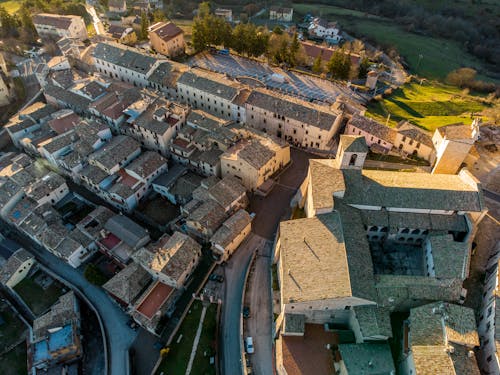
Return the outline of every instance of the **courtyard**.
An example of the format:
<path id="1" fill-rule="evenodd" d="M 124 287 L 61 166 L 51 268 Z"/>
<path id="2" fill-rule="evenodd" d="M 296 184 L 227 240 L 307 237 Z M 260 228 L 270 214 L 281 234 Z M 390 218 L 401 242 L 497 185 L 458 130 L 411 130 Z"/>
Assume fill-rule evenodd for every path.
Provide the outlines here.
<path id="1" fill-rule="evenodd" d="M 409 245 L 405 244 L 401 244 L 391 240 L 385 240 L 384 242 L 374 241 L 369 241 L 374 269 L 375 274 L 388 274 L 414 276 L 424 276 L 424 252 L 422 246 Z"/>

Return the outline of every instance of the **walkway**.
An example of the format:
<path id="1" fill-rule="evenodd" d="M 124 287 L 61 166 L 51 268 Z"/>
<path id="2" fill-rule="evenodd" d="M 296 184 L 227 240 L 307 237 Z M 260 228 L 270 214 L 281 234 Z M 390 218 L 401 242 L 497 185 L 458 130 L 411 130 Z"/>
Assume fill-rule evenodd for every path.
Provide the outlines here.
<path id="1" fill-rule="evenodd" d="M 190 375 L 192 367 L 196 354 L 199 342 L 203 327 L 203 323 L 206 315 L 207 307 L 204 305 L 202 309 L 199 325 L 197 330 L 192 349 L 185 375 Z"/>

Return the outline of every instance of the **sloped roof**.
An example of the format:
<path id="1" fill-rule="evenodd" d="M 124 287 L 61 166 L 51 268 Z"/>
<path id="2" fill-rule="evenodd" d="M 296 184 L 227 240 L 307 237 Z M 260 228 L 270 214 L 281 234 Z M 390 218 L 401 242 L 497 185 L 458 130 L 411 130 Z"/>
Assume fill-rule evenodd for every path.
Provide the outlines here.
<path id="1" fill-rule="evenodd" d="M 148 232 L 138 224 L 124 215 L 115 215 L 108 220 L 105 225 L 104 228 L 126 243 L 128 245 L 134 248 L 135 247 L 146 238 L 150 238 Z"/>

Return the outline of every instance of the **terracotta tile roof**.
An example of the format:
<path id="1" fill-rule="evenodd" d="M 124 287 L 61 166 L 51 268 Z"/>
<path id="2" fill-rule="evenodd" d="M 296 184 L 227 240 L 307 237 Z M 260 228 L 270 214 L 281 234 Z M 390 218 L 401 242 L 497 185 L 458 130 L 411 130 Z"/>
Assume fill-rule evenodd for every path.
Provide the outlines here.
<path id="1" fill-rule="evenodd" d="M 167 42 L 183 32 L 183 30 L 178 27 L 172 22 L 164 23 L 166 22 L 160 22 L 153 25 L 149 28 L 149 32 L 154 33 L 160 38 L 164 41 Z"/>

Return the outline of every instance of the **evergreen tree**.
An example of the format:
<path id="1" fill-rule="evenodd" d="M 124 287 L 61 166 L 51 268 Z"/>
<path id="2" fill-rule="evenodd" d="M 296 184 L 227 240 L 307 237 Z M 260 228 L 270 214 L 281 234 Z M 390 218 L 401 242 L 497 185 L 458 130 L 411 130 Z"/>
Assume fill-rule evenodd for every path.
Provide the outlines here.
<path id="1" fill-rule="evenodd" d="M 359 66 L 358 77 L 358 78 L 363 79 L 367 77 L 367 74 L 369 70 L 370 64 L 368 58 L 364 57 L 361 61 Z"/>
<path id="2" fill-rule="evenodd" d="M 323 51 L 320 51 L 320 53 L 316 58 L 312 66 L 312 70 L 313 72 L 318 74 L 322 72 L 322 59 Z"/>
<path id="3" fill-rule="evenodd" d="M 148 31 L 149 23 L 149 19 L 146 13 L 142 11 L 141 16 L 141 20 L 140 39 L 142 39 L 143 40 L 148 38 Z"/>

